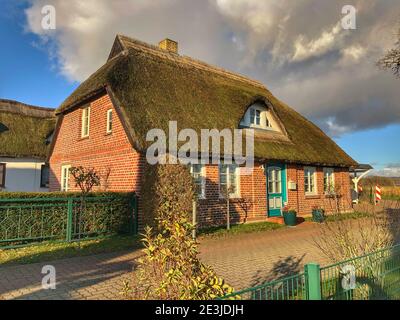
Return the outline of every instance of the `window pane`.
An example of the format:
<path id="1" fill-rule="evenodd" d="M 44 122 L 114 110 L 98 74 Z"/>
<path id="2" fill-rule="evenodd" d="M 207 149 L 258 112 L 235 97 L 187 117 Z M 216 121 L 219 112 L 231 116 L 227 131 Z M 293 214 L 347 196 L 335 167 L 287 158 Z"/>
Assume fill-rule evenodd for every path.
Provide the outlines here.
<path id="1" fill-rule="evenodd" d="M 260 117 L 261 113 L 260 110 L 256 110 L 256 124 L 259 125 L 260 125 Z"/>
<path id="2" fill-rule="evenodd" d="M 314 192 L 315 190 L 315 172 L 311 172 L 310 175 L 310 192 Z"/>
<path id="3" fill-rule="evenodd" d="M 107 131 L 110 132 L 112 131 L 112 122 L 113 114 L 112 110 L 109 110 L 107 114 L 108 121 L 107 122 Z"/>
<path id="4" fill-rule="evenodd" d="M 268 187 L 269 193 L 273 193 L 275 192 L 274 188 L 274 184 L 273 181 L 269 180 Z"/>
<path id="5" fill-rule="evenodd" d="M 255 111 L 256 110 L 252 109 L 250 111 L 250 123 L 255 124 Z"/>
<path id="6" fill-rule="evenodd" d="M 281 193 L 281 183 L 282 182 L 278 181 L 276 183 L 276 193 Z"/>
<path id="7" fill-rule="evenodd" d="M 198 196 L 203 196 L 205 180 L 202 174 L 203 169 L 203 165 L 199 164 L 195 164 L 197 165 L 191 165 L 190 168 L 191 173 L 194 179 L 195 186 L 196 190 L 195 190 Z"/>

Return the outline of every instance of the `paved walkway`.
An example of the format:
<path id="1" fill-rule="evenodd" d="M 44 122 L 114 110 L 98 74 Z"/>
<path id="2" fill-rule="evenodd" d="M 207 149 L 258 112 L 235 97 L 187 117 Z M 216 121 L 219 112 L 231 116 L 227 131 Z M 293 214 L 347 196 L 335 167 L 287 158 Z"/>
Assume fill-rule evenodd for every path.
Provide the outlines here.
<path id="1" fill-rule="evenodd" d="M 137 250 L 132 252 L 105 254 L 87 257 L 80 257 L 50 262 L 18 266 L 0 267 L 0 299 L 121 299 L 122 282 L 130 278 L 130 272 L 134 266 L 135 260 L 141 253 Z M 241 289 L 268 281 L 284 275 L 300 271 L 305 263 L 312 261 L 326 263 L 312 243 L 312 238 L 316 233 L 318 226 L 310 223 L 304 223 L 298 227 L 289 229 L 281 229 L 274 231 L 240 235 L 229 237 L 202 240 L 200 245 L 201 257 L 204 262 L 213 266 L 219 275 L 223 277 L 236 289 Z M 52 265 L 56 268 L 57 286 L 56 290 L 44 290 L 41 286 L 41 280 L 43 276 L 41 272 L 43 265 Z"/>
<path id="2" fill-rule="evenodd" d="M 313 243 L 313 239 L 318 233 L 318 225 L 306 222 L 295 228 L 289 228 L 281 229 L 270 232 L 247 234 L 238 235 L 233 238 L 207 240 L 201 247 L 201 253 L 202 261 L 213 266 L 215 271 L 237 290 L 261 284 L 285 276 L 300 272 L 302 272 L 305 264 L 311 262 L 315 262 L 324 265 L 330 262 L 323 256 Z"/>

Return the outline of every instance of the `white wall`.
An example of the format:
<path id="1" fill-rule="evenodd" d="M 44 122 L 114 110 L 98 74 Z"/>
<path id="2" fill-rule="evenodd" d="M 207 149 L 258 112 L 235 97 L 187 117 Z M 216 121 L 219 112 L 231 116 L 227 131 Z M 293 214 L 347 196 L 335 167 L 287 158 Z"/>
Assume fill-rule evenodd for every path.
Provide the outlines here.
<path id="1" fill-rule="evenodd" d="M 5 186 L 2 190 L 6 192 L 47 192 L 50 190 L 47 188 L 40 188 L 41 172 L 41 167 L 44 161 L 40 160 L 25 158 L 4 158 L 0 157 L 0 163 L 6 163 L 6 171 Z"/>

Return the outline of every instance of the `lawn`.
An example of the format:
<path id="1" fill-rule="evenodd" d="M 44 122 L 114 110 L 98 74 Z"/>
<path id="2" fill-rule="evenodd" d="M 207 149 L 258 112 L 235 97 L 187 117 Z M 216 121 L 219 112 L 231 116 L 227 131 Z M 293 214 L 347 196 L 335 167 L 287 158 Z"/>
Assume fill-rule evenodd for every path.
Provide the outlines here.
<path id="1" fill-rule="evenodd" d="M 20 264 L 25 264 L 62 259 L 67 258 L 120 251 L 138 248 L 141 248 L 141 243 L 138 236 L 114 236 L 100 239 L 77 242 L 65 243 L 67 242 L 46 242 L 21 248 L 0 250 L 0 266 Z"/>
<path id="2" fill-rule="evenodd" d="M 351 212 L 349 213 L 345 213 L 332 215 L 327 214 L 326 217 L 326 222 L 330 222 L 341 221 L 351 219 L 357 219 L 369 217 L 372 215 L 370 213 L 362 212 Z M 306 221 L 312 222 L 312 217 L 309 217 L 305 218 L 305 222 Z"/>
<path id="3" fill-rule="evenodd" d="M 286 226 L 275 223 L 267 222 L 257 222 L 259 223 L 254 223 L 240 224 L 232 225 L 230 230 L 227 230 L 225 226 L 214 227 L 206 228 L 199 230 L 198 235 L 200 237 L 220 237 L 234 235 L 249 233 L 268 231 L 284 228 Z"/>

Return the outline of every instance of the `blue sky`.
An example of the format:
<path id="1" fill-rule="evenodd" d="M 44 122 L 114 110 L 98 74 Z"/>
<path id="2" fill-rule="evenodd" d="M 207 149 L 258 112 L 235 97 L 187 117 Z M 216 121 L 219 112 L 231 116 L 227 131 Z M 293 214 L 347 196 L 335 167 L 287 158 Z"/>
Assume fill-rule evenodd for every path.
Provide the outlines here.
<path id="1" fill-rule="evenodd" d="M 60 1 L 20 1 L 0 0 L 2 8 L 0 15 L 0 36 L 2 43 L 0 66 L 0 97 L 40 106 L 57 107 L 77 86 L 84 79 L 104 62 L 115 34 L 122 33 L 153 43 L 165 36 L 177 36 L 181 41 L 184 53 L 256 78 L 262 81 L 281 99 L 314 121 L 326 131 L 334 127 L 333 131 L 328 133 L 335 136 L 335 140 L 348 154 L 361 163 L 369 163 L 379 170 L 390 167 L 400 175 L 400 126 L 398 96 L 394 96 L 395 89 L 388 91 L 388 87 L 396 88 L 398 81 L 389 74 L 382 75 L 372 67 L 366 72 L 349 72 L 344 78 L 354 77 L 355 86 L 353 91 L 372 95 L 369 103 L 362 99 L 353 99 L 346 90 L 350 86 L 346 82 L 341 86 L 334 82 L 341 69 L 336 69 L 336 74 L 326 73 L 322 66 L 326 65 L 323 59 L 333 63 L 338 56 L 337 65 L 345 65 L 344 55 L 340 57 L 339 52 L 347 52 L 355 60 L 363 51 L 353 43 L 369 39 L 370 34 L 364 28 L 356 35 L 350 44 L 345 44 L 344 37 L 337 40 L 344 47 L 319 48 L 318 57 L 312 56 L 303 61 L 286 61 L 274 69 L 268 64 L 272 59 L 272 50 L 268 50 L 269 43 L 257 41 L 256 35 L 251 34 L 252 23 L 246 29 L 242 28 L 247 7 L 239 10 L 242 14 L 235 16 L 234 8 L 209 6 L 203 7 L 197 1 L 186 1 L 184 5 L 198 6 L 195 10 L 199 16 L 206 15 L 209 20 L 204 34 L 197 34 L 208 47 L 199 46 L 199 41 L 192 42 L 195 27 L 187 37 L 179 24 L 170 27 L 162 18 L 158 29 L 153 23 L 159 13 L 159 9 L 139 0 L 142 6 L 131 14 L 138 15 L 136 20 L 131 15 L 116 17 L 114 22 L 112 15 L 93 21 L 94 27 L 89 35 L 92 42 L 97 41 L 99 47 L 86 48 L 88 41 L 85 36 L 89 33 L 68 25 L 68 11 L 71 6 L 66 7 L 58 20 L 60 33 L 50 37 L 50 41 L 44 42 L 44 36 L 33 27 L 34 7 L 48 2 L 57 5 Z M 100 0 L 92 7 L 85 7 L 82 15 L 87 17 L 98 12 L 110 12 L 106 6 L 111 6 L 111 2 Z M 338 93 L 334 100 L 326 100 L 319 87 L 327 79 L 332 82 Z M 176 15 L 172 1 L 163 0 L 162 15 Z M 298 88 L 289 81 L 304 76 L 304 87 Z M 243 54 L 244 48 L 251 43 L 255 52 L 251 57 Z M 267 7 L 262 7 L 251 13 L 251 17 L 265 10 L 265 14 L 274 12 Z M 257 36 L 261 30 L 267 35 L 270 31 L 267 26 L 257 26 Z M 373 82 L 374 88 L 381 82 L 382 91 L 368 89 L 368 85 Z M 146 18 L 135 28 L 126 22 L 139 20 Z M 303 57 L 307 52 L 307 42 L 301 42 Z M 175 17 L 176 21 L 187 19 L 182 9 L 182 16 Z M 392 10 L 380 9 L 377 20 L 382 20 L 379 15 Z M 327 120 L 336 119 L 334 125 L 326 126 Z M 192 19 L 192 24 L 202 23 L 203 19 Z M 304 97 L 313 101 L 313 105 L 304 103 Z M 26 9 L 30 9 L 31 21 L 27 19 Z M 76 7 L 72 14 L 78 14 L 82 7 Z M 225 54 L 226 49 L 233 53 L 228 59 Z M 305 33 L 311 40 L 319 36 Z M 144 25 L 146 20 L 153 21 L 149 26 Z M 374 121 L 365 117 L 370 112 Z M 294 32 L 288 27 L 287 36 Z M 240 28 L 236 24 L 242 18 Z M 114 10 L 125 10 L 120 6 Z M 343 106 L 337 103 L 343 99 Z M 301 27 L 293 27 L 297 31 Z"/>
<path id="2" fill-rule="evenodd" d="M 40 48 L 36 45 L 39 41 L 37 36 L 25 30 L 26 18 L 23 10 L 28 5 L 21 2 L 18 7 L 3 0 L 0 0 L 6 9 L 1 11 L 0 16 L 0 38 L 3 44 L 2 48 L 8 48 L 1 50 L 0 69 L 0 97 L 2 98 L 15 100 L 35 105 L 53 107 L 57 107 L 73 90 L 78 84 L 67 80 L 58 71 L 55 65 L 55 62 L 50 59 L 46 48 Z"/>

